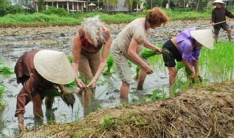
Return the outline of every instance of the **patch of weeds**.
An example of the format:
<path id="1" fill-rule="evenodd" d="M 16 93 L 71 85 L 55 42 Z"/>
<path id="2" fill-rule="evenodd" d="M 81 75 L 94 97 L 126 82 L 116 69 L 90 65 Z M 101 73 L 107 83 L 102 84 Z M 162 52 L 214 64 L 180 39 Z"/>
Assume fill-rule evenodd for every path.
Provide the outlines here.
<path id="1" fill-rule="evenodd" d="M 9 67 L 2 66 L 4 67 L 0 67 L 0 73 L 4 75 L 6 75 L 13 74 L 13 73 Z"/>
<path id="2" fill-rule="evenodd" d="M 101 131 L 104 132 L 105 130 L 113 128 L 115 124 L 115 122 L 113 118 L 114 117 L 109 116 L 106 120 L 105 118 L 101 126 Z"/>
<path id="3" fill-rule="evenodd" d="M 165 100 L 167 98 L 167 94 L 165 92 L 159 93 L 159 91 L 157 88 L 155 91 L 154 89 L 152 96 L 150 96 L 150 100 L 152 101 L 156 101 L 158 99 Z"/>
<path id="4" fill-rule="evenodd" d="M 3 95 L 5 92 L 5 88 L 1 83 L 0 86 L 0 111 L 4 109 L 4 108 L 7 104 L 7 101 L 3 99 Z"/>
<path id="5" fill-rule="evenodd" d="M 145 124 L 145 119 L 140 116 L 131 116 L 128 120 L 128 122 L 130 122 L 137 125 L 141 125 Z"/>

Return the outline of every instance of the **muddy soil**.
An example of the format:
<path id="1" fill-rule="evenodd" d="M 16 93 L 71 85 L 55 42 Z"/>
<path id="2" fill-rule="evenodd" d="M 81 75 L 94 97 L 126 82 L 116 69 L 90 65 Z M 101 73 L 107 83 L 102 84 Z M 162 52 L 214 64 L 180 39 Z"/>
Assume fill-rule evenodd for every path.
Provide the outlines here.
<path id="1" fill-rule="evenodd" d="M 199 88 L 186 90 L 179 93 L 174 97 L 164 100 L 157 100 L 153 102 L 129 106 L 129 105 L 104 110 L 100 110 L 89 115 L 81 121 L 63 124 L 45 126 L 35 132 L 25 132 L 25 137 L 39 136 L 44 137 L 59 137 L 68 138 L 72 137 L 93 138 L 137 138 L 147 138 L 164 137 L 168 138 L 175 137 L 193 137 L 191 138 L 200 137 L 198 138 L 207 137 L 233 138 L 234 136 L 234 82 L 230 83 L 217 83 L 207 86 Z"/>
<path id="2" fill-rule="evenodd" d="M 5 66 L 9 67 L 13 70 L 16 60 L 25 52 L 34 49 L 52 49 L 65 52 L 67 55 L 71 55 L 71 50 L 72 40 L 79 26 L 64 26 L 62 27 L 53 26 L 49 27 L 9 28 L 0 28 L 0 59 L 4 62 Z M 88 109 L 83 107 L 81 97 L 76 96 L 76 101 L 73 110 L 64 103 L 60 97 L 56 98 L 52 111 L 45 110 L 44 104 L 43 107 L 44 113 L 46 117 L 44 123 L 47 124 L 50 118 L 55 118 L 57 123 L 73 122 L 83 118 L 100 107 L 104 109 L 114 107 L 120 104 L 119 95 L 119 91 L 120 81 L 116 75 L 115 70 L 113 70 L 112 76 L 101 76 L 99 80 L 95 95 L 93 95 L 92 108 Z M 0 130 L 4 135 L 1 137 L 10 136 L 18 133 L 17 126 L 17 120 L 14 116 L 16 101 L 16 97 L 22 86 L 17 84 L 15 79 L 15 75 L 13 74 L 0 79 L 0 82 L 6 84 L 6 93 L 3 98 L 10 104 L 4 109 L 6 110 L 0 112 L 0 123 L 1 121 Z M 171 21 L 164 27 L 157 28 L 156 30 L 151 30 L 148 40 L 155 43 L 163 43 L 178 33 L 186 28 L 196 26 L 200 29 L 212 28 L 209 24 L 209 20 L 187 20 L 183 21 L 180 20 L 176 21 Z M 164 67 L 158 68 L 156 65 L 154 74 L 147 76 L 143 91 L 136 93 L 135 89 L 136 85 L 135 81 L 132 82 L 132 87 L 129 94 L 130 100 L 135 101 L 147 94 L 152 95 L 152 90 L 158 89 L 161 91 L 168 91 L 168 74 Z M 33 113 L 31 102 L 26 106 L 25 121 L 26 128 L 32 129 L 34 125 Z M 113 24 L 109 25 L 105 25 L 110 29 L 113 39 L 126 24 Z M 221 30 L 220 39 L 226 39 L 226 33 Z M 78 90 L 75 86 L 71 88 L 67 88 L 68 92 L 74 92 Z M 228 23 L 232 28 L 234 25 L 233 21 Z M 132 76 L 135 75 L 133 66 Z"/>

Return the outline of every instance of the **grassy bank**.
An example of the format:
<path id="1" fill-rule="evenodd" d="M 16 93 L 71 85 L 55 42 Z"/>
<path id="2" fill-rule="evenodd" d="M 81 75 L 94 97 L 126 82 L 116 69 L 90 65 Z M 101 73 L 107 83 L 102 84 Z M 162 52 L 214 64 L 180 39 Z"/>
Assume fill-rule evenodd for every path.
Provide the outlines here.
<path id="1" fill-rule="evenodd" d="M 3 16 L 5 17 L 0 17 L 0 27 L 19 27 L 40 26 L 53 26 L 74 25 L 79 25 L 85 17 L 91 17 L 97 15 L 99 15 L 101 19 L 105 22 L 109 24 L 114 23 L 124 23 L 129 22 L 137 18 L 141 17 L 145 17 L 147 10 L 143 11 L 143 12 L 124 14 L 125 13 L 107 14 L 99 12 L 79 13 L 73 13 L 61 14 L 61 15 L 57 13 L 54 14 L 50 12 L 37 13 L 31 14 L 16 14 L 14 15 L 10 14 Z M 211 15 L 211 12 L 212 8 L 208 8 L 206 9 L 205 9 L 201 12 L 195 12 L 194 10 L 190 9 L 189 10 L 183 9 L 175 9 L 173 10 L 163 9 L 168 15 L 171 19 L 172 20 L 197 19 L 201 18 L 206 19 L 210 19 Z M 230 7 L 229 9 L 234 12 L 234 9 Z"/>

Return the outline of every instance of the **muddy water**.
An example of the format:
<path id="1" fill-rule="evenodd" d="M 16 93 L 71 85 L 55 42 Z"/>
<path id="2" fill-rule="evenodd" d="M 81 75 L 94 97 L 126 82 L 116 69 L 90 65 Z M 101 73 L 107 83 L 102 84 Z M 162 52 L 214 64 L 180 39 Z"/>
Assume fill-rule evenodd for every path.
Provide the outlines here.
<path id="1" fill-rule="evenodd" d="M 11 68 L 12 70 L 19 56 L 20 56 L 25 52 L 34 49 L 52 49 L 62 51 L 68 55 L 71 55 L 71 50 L 72 40 L 76 33 L 78 26 L 67 27 L 69 26 L 59 27 L 53 27 L 17 28 L 0 28 L 0 58 L 6 66 Z M 118 89 L 121 83 L 117 76 L 114 69 L 111 71 L 113 72 L 112 76 L 101 76 L 97 85 L 96 93 L 93 97 L 92 102 L 92 109 L 88 108 L 83 108 L 82 101 L 80 96 L 76 96 L 76 101 L 73 110 L 64 103 L 59 97 L 55 98 L 55 102 L 52 111 L 46 111 L 44 104 L 43 109 L 45 118 L 44 123 L 46 124 L 49 119 L 45 117 L 54 118 L 58 124 L 59 123 L 75 121 L 81 119 L 93 111 L 100 107 L 103 108 L 110 108 L 120 104 Z M 0 82 L 6 84 L 6 93 L 3 98 L 8 102 L 8 105 L 4 111 L 0 112 L 0 120 L 1 124 L 0 129 L 3 133 L 0 137 L 4 137 L 11 136 L 18 133 L 17 128 L 17 120 L 14 116 L 17 95 L 22 86 L 17 84 L 14 75 L 4 76 Z M 149 41 L 158 43 L 162 43 L 164 42 L 186 28 L 196 26 L 201 29 L 210 28 L 208 20 L 197 20 L 195 21 L 175 21 L 171 22 L 164 27 L 153 30 L 150 32 Z M 166 69 L 163 67 L 157 67 L 157 64 L 154 68 L 154 73 L 148 76 L 147 77 L 146 82 L 144 86 L 144 90 L 136 93 L 136 82 L 133 80 L 129 98 L 130 96 L 130 101 L 139 99 L 141 97 L 146 94 L 151 94 L 154 89 L 159 89 L 162 91 L 168 91 L 168 75 Z M 30 129 L 34 127 L 34 123 L 32 107 L 31 101 L 26 107 L 25 120 L 25 126 Z M 117 25 L 107 25 L 111 32 L 114 39 L 120 30 L 126 25 L 124 24 Z M 76 87 L 66 89 L 70 92 L 78 91 Z M 226 39 L 226 34 L 221 31 L 220 37 L 222 39 Z M 133 65 L 132 72 L 133 77 L 135 69 Z M 230 22 L 230 26 L 234 26 L 234 24 Z"/>

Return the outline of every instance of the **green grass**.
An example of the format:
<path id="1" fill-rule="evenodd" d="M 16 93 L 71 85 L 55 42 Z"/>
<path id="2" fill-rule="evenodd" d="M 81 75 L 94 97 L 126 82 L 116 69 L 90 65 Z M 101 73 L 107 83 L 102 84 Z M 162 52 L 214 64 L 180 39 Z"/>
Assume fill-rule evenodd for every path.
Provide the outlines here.
<path id="1" fill-rule="evenodd" d="M 213 50 L 208 50 L 207 48 L 203 48 L 201 55 L 200 62 L 200 69 L 201 67 L 204 73 L 203 76 L 208 78 L 212 78 L 214 82 L 218 82 L 233 81 L 233 77 L 234 59 L 233 52 L 234 48 L 234 44 L 226 41 L 221 41 L 217 43 L 215 43 L 215 49 Z"/>
<path id="2" fill-rule="evenodd" d="M 5 88 L 3 84 L 0 84 L 0 111 L 2 111 L 7 104 L 7 102 L 2 98 L 4 97 L 2 97 L 5 92 Z M 1 76 L 0 75 L 0 77 L 1 77 Z"/>
<path id="3" fill-rule="evenodd" d="M 56 14 L 46 14 L 47 12 L 42 13 L 24 14 L 16 14 L 14 15 L 10 14 L 3 16 L 5 17 L 0 17 L 0 27 L 12 27 L 19 26 L 23 27 L 36 26 L 52 26 L 77 25 L 81 24 L 81 23 L 85 17 L 92 17 L 98 15 L 99 15 L 101 20 L 108 24 L 119 23 L 127 23 L 137 18 L 141 17 L 145 17 L 146 14 L 148 10 L 144 10 L 143 12 L 126 14 L 122 13 L 110 14 L 106 14 L 101 12 L 97 12 L 75 13 L 71 13 L 65 16 Z M 193 10 L 186 11 L 186 10 L 177 9 L 171 10 L 163 9 L 167 14 L 169 16 L 171 20 L 178 20 L 191 19 L 193 20 L 201 18 L 206 19 L 210 19 L 211 17 L 211 12 L 212 8 L 209 8 L 205 9 L 201 12 L 196 12 Z M 234 8 L 229 7 L 230 12 L 234 12 Z"/>

